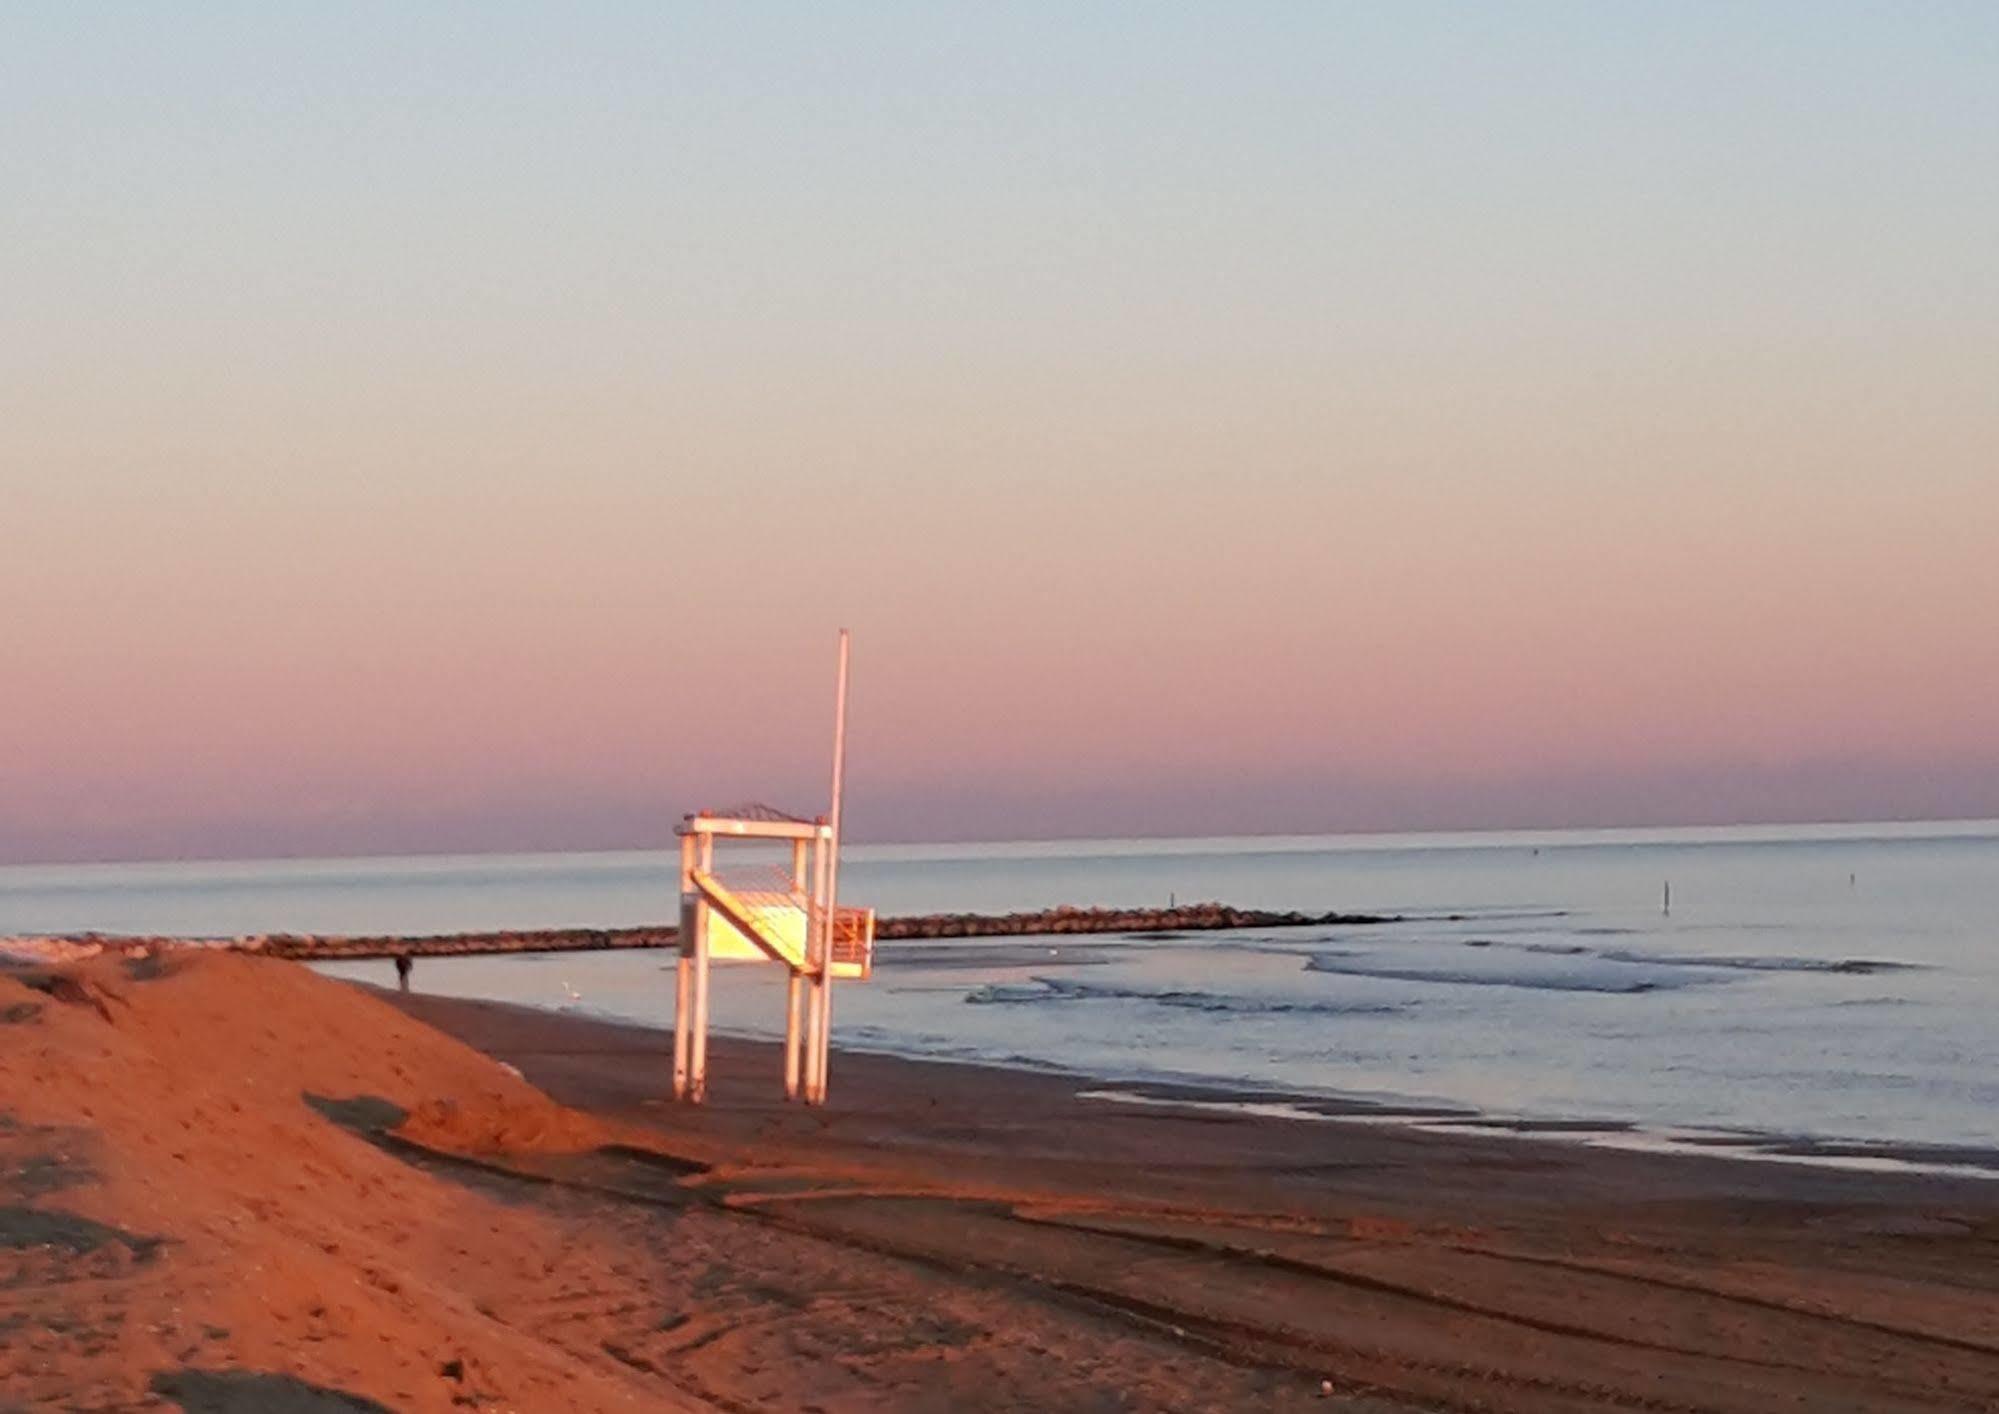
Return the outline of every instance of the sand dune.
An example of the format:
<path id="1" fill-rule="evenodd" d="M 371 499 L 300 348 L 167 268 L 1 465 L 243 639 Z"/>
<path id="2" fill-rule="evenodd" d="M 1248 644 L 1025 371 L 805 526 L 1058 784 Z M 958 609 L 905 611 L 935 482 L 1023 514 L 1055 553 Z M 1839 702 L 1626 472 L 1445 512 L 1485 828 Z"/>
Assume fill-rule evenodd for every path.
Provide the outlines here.
<path id="1" fill-rule="evenodd" d="M 491 1138 L 555 1148 L 603 1142 L 603 1130 L 553 1104 L 494 1062 L 366 997 L 285 963 L 206 955 L 171 963 L 101 960 L 40 984 L 0 976 L 0 1075 L 7 1239 L 0 1247 L 0 1399 L 115 1408 L 157 1392 L 190 1408 L 337 1408 L 330 1391 L 395 1409 L 672 1407 L 670 1398 L 585 1341 L 501 1320 L 495 1306 L 527 1289 L 600 1282 L 629 1265 L 620 1250 L 416 1168 L 354 1132 L 355 1123 L 415 1107 L 425 1137 L 474 1145 Z"/>

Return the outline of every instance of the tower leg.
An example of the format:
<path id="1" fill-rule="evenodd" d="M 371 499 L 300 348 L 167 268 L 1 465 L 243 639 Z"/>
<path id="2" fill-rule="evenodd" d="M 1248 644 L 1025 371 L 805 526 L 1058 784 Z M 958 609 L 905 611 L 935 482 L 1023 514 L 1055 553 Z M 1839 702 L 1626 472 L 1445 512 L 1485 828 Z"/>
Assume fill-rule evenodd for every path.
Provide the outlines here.
<path id="1" fill-rule="evenodd" d="M 818 1009 L 816 1000 L 819 981 L 815 976 L 804 976 L 801 980 L 803 1018 L 802 1025 L 802 1099 L 809 1104 L 813 1103 L 817 1088 L 817 1069 L 819 1061 L 817 1038 Z"/>
<path id="2" fill-rule="evenodd" d="M 694 942 L 693 977 L 692 1034 L 690 1049 L 690 1097 L 696 1104 L 705 1103 L 710 970 L 705 908 L 699 910 Z"/>
<path id="3" fill-rule="evenodd" d="M 690 1045 L 690 1098 L 697 1104 L 705 1102 L 709 1008 L 710 958 L 709 952 L 710 908 L 697 894 L 693 907 L 690 932 L 693 953 L 692 1006 L 692 1033 Z M 691 865 L 702 871 L 711 871 L 713 859 L 713 836 L 702 833 L 694 842 Z"/>
<path id="4" fill-rule="evenodd" d="M 687 953 L 682 950 L 677 961 L 673 1093 L 676 1100 L 684 1100 L 688 1091 L 692 1027 L 690 1013 L 692 998 L 691 976 L 692 962 Z"/>
<path id="5" fill-rule="evenodd" d="M 692 941 L 700 904 L 693 891 L 692 873 L 697 857 L 696 841 L 691 834 L 682 836 L 680 843 L 680 898 L 674 1039 L 673 1095 L 676 1101 L 685 1099 L 689 1089 L 692 1028 Z"/>
<path id="6" fill-rule="evenodd" d="M 830 1038 L 831 974 L 818 978 L 813 1002 L 815 1014 L 814 1043 L 816 1050 L 816 1063 L 814 1069 L 814 1086 L 810 1103 L 823 1106 L 827 1098 L 829 1076 Z"/>
<path id="7" fill-rule="evenodd" d="M 786 1030 L 784 1065 L 785 1098 L 790 1102 L 800 1098 L 803 1057 L 802 1015 L 805 983 L 803 974 L 793 970 L 787 977 Z M 794 839 L 791 844 L 791 875 L 793 892 L 801 897 L 809 897 L 812 888 L 808 843 L 802 839 Z M 811 935 L 809 908 L 807 912 L 808 926 L 804 944 L 808 958 L 814 944 Z"/>
<path id="8" fill-rule="evenodd" d="M 784 1058 L 784 1074 L 785 1096 L 788 1101 L 795 1101 L 799 1096 L 801 1080 L 801 1021 L 803 978 L 799 972 L 789 972 L 787 980 L 787 1001 Z"/>

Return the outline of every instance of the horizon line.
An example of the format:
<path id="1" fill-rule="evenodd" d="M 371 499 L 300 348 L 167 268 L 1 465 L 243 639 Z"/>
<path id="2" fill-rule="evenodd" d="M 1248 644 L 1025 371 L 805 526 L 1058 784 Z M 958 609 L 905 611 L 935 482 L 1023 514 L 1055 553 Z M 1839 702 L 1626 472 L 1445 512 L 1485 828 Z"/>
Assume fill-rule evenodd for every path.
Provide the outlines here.
<path id="1" fill-rule="evenodd" d="M 1310 832 L 1295 831 L 1200 834 L 1075 835 L 986 839 L 842 841 L 849 849 L 896 852 L 902 861 L 959 857 L 963 851 L 1047 851 L 1079 846 L 1152 846 L 1256 841 L 1279 852 L 1309 852 L 1309 846 L 1333 842 L 1350 848 L 1395 847 L 1394 842 L 1426 840 L 1475 847 L 1494 841 L 1518 840 L 1524 848 L 1536 840 L 1550 847 L 1574 846 L 1577 836 L 1599 837 L 1595 844 L 1671 843 L 1689 836 L 1735 836 L 1707 840 L 1712 843 L 1782 842 L 1787 840 L 1862 841 L 1878 838 L 1976 838 L 1999 834 L 1999 817 L 1947 816 L 1801 821 L 1546 826 Z M 115 859 L 24 860 L 0 862 L 0 873 L 31 870 L 84 870 L 211 865 L 305 865 L 613 857 L 672 852 L 665 843 L 614 848 L 465 851 L 405 851 L 396 853 L 144 856 Z M 947 851 L 928 857 L 922 851 Z"/>

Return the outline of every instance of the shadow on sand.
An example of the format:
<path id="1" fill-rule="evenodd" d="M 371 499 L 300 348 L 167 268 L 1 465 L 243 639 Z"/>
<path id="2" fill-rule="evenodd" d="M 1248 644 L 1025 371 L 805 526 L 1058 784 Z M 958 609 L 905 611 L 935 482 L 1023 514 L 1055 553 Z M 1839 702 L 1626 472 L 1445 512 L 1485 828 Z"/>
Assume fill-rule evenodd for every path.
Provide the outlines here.
<path id="1" fill-rule="evenodd" d="M 251 1371 L 183 1369 L 159 1372 L 151 1381 L 152 1392 L 178 1404 L 185 1414 L 393 1414 L 389 1407 L 368 1398 L 303 1382 L 292 1376 Z"/>

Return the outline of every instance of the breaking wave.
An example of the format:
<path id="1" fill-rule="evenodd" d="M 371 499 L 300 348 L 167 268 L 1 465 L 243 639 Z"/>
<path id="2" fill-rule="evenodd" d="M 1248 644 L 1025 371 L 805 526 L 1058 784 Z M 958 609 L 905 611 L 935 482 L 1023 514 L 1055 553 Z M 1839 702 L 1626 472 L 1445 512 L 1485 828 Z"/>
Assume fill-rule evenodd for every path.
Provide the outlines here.
<path id="1" fill-rule="evenodd" d="M 1629 969 L 1600 966 L 1601 958 L 1584 958 L 1579 966 L 1462 968 L 1397 965 L 1349 955 L 1315 954 L 1304 965 L 1308 971 L 1395 981 L 1476 986 L 1496 986 L 1563 992 L 1638 993 L 1699 985 L 1704 979 L 1695 974 L 1662 969 L 1653 975 L 1634 975 Z"/>
<path id="2" fill-rule="evenodd" d="M 1572 942 L 1531 942 L 1475 937 L 1455 941 L 1479 960 L 1429 962 L 1398 956 L 1395 949 L 1325 949 L 1312 952 L 1304 965 L 1307 971 L 1419 983 L 1507 987 L 1566 992 L 1637 993 L 1725 983 L 1745 973 L 1781 973 L 1869 975 L 1921 969 L 1921 964 L 1862 958 L 1818 958 L 1781 955 L 1697 955 L 1624 949 L 1599 949 Z"/>
<path id="3" fill-rule="evenodd" d="M 1565 943 L 1524 943 L 1481 938 L 1461 939 L 1461 945 L 1470 948 L 1496 948 L 1542 955 L 1573 956 L 1589 953 L 1593 950 L 1583 944 Z M 1361 955 L 1355 952 L 1346 955 Z"/>
<path id="4" fill-rule="evenodd" d="M 1787 956 L 1765 956 L 1683 955 L 1617 950 L 1604 952 L 1599 955 L 1611 962 L 1651 966 L 1672 966 L 1747 971 L 1836 973 L 1866 975 L 1922 969 L 1920 964 L 1876 959 L 1828 959 Z"/>
<path id="5" fill-rule="evenodd" d="M 1035 977 L 1028 983 L 992 983 L 965 994 L 965 1002 L 977 1005 L 1023 1005 L 1118 1000 L 1142 1001 L 1158 1005 L 1213 1013 L 1259 1014 L 1385 1015 L 1407 1011 L 1407 1005 L 1380 1003 L 1353 1003 L 1248 997 L 1193 990 L 1151 990 L 1094 985 L 1061 978 Z"/>

